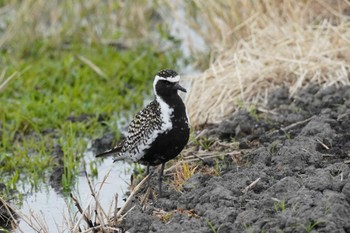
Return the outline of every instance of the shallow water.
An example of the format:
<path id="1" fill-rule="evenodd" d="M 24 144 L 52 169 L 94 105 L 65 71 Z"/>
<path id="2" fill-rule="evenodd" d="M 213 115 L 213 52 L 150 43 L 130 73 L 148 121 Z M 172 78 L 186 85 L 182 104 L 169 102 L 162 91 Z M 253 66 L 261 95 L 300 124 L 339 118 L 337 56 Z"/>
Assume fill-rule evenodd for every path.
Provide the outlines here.
<path id="1" fill-rule="evenodd" d="M 38 217 L 40 221 L 44 222 L 47 227 L 46 232 L 69 232 L 66 225 L 65 217 L 68 217 L 68 208 L 73 209 L 72 213 L 76 213 L 77 209 L 71 202 L 70 198 L 56 192 L 49 184 L 47 189 L 41 190 L 26 198 L 20 210 L 25 216 L 30 216 L 31 214 Z M 92 180 L 96 190 L 98 190 L 102 181 L 108 172 L 110 172 L 100 192 L 100 201 L 102 206 L 105 211 L 108 211 L 114 199 L 116 193 L 118 193 L 118 206 L 123 205 L 123 195 L 128 189 L 128 184 L 132 170 L 132 165 L 124 162 L 113 163 L 111 158 L 106 158 L 98 167 L 98 176 Z M 78 177 L 76 184 L 72 191 L 73 195 L 78 199 L 83 209 L 86 207 L 92 198 L 86 177 L 82 175 Z M 18 229 L 14 232 L 37 232 L 32 228 L 21 218 Z M 87 152 L 85 156 L 86 164 L 95 159 L 92 152 Z M 89 175 L 89 167 L 87 171 Z M 77 217 L 81 217 L 79 213 Z"/>

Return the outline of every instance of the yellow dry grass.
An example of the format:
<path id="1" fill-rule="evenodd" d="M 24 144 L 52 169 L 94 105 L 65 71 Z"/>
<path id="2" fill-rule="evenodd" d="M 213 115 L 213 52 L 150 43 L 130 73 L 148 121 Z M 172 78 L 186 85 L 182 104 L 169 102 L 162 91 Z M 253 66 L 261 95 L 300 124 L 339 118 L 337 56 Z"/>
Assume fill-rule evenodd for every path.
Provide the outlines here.
<path id="1" fill-rule="evenodd" d="M 176 191 L 180 191 L 181 190 L 184 183 L 190 178 L 194 175 L 198 167 L 196 165 L 185 162 L 175 168 L 177 169 L 173 175 L 174 176 L 173 183 L 174 187 Z"/>
<path id="2" fill-rule="evenodd" d="M 191 90 L 186 100 L 192 125 L 196 126 L 207 123 L 216 123 L 232 113 L 237 109 L 238 105 L 255 103 L 262 104 L 266 103 L 268 93 L 279 86 L 289 86 L 291 96 L 300 88 L 312 83 L 317 83 L 325 86 L 350 84 L 349 78 L 350 62 L 350 2 L 340 0 L 313 0 L 297 1 L 263 0 L 257 1 L 233 0 L 231 1 L 192 1 L 190 8 L 192 14 L 187 16 L 186 21 L 196 32 L 202 36 L 210 50 L 211 56 L 210 65 L 204 72 L 187 78 L 191 80 Z"/>

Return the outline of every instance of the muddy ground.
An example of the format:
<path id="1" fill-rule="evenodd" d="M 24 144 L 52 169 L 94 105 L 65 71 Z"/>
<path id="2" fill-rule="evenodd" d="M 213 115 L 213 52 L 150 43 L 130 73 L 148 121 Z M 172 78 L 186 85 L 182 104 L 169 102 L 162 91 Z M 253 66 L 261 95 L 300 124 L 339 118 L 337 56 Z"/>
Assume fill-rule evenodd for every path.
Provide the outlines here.
<path id="1" fill-rule="evenodd" d="M 123 224 L 124 232 L 185 232 L 189 233 L 214 232 L 344 232 L 350 232 L 350 87 L 335 87 L 321 88 L 315 84 L 299 91 L 293 98 L 289 98 L 289 90 L 285 87 L 274 91 L 269 97 L 268 105 L 263 109 L 247 112 L 242 109 L 220 124 L 210 127 L 205 137 L 218 138 L 223 142 L 238 141 L 240 146 L 237 152 L 241 154 L 239 159 L 226 156 L 218 176 L 205 173 L 197 173 L 184 184 L 182 192 L 176 192 L 168 185 L 164 184 L 164 189 L 168 188 L 165 197 L 158 199 L 156 203 L 149 204 L 143 211 L 136 200 L 136 207 L 128 213 Z M 152 183 L 156 182 L 156 174 Z"/>

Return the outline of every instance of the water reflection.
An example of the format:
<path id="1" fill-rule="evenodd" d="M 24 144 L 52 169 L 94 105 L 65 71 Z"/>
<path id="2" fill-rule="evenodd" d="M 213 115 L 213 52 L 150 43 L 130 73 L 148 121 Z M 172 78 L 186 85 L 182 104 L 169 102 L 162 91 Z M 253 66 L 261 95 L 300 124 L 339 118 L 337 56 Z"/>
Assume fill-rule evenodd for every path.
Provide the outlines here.
<path id="1" fill-rule="evenodd" d="M 31 215 L 36 216 L 40 220 L 45 222 L 47 227 L 47 232 L 70 232 L 67 228 L 65 218 L 69 218 L 68 208 L 72 209 L 71 213 L 75 213 L 78 211 L 71 202 L 70 198 L 56 192 L 49 184 L 47 189 L 41 190 L 26 198 L 20 211 L 27 216 Z M 97 178 L 93 179 L 93 184 L 97 190 L 106 175 L 110 170 L 110 172 L 106 180 L 100 193 L 100 202 L 103 208 L 108 211 L 116 193 L 118 193 L 118 206 L 123 205 L 123 195 L 128 189 L 128 184 L 132 171 L 132 165 L 124 162 L 113 163 L 111 158 L 107 158 L 98 165 L 98 174 Z M 91 194 L 86 177 L 82 175 L 77 178 L 77 182 L 72 192 L 74 196 L 78 199 L 83 209 L 88 205 L 91 198 Z M 20 220 L 18 231 L 27 232 L 37 232 L 24 221 Z M 85 156 L 86 160 L 86 164 L 95 159 L 90 151 Z M 90 173 L 88 165 L 87 167 L 87 172 Z"/>

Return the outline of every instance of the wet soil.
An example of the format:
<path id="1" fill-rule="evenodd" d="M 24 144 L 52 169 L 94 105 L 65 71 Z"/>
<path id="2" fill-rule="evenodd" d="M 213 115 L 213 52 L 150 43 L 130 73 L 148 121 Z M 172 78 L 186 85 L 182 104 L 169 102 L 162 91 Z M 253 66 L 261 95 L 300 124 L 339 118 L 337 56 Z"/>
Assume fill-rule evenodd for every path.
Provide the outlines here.
<path id="1" fill-rule="evenodd" d="M 350 233 L 350 86 L 340 87 L 331 86 L 324 89 L 314 84 L 289 97 L 288 87 L 282 87 L 270 94 L 268 104 L 265 108 L 254 111 L 239 110 L 220 124 L 208 128 L 205 137 L 217 138 L 222 142 L 239 142 L 240 147 L 237 151 L 241 159 L 227 159 L 221 165 L 219 176 L 200 172 L 186 181 L 181 192 L 174 191 L 171 185 L 164 184 L 164 189 L 168 189 L 165 196 L 143 208 L 135 201 L 136 207 L 128 213 L 122 227 L 126 232 L 222 232 L 341 232 Z M 158 176 L 154 175 L 152 184 Z"/>

